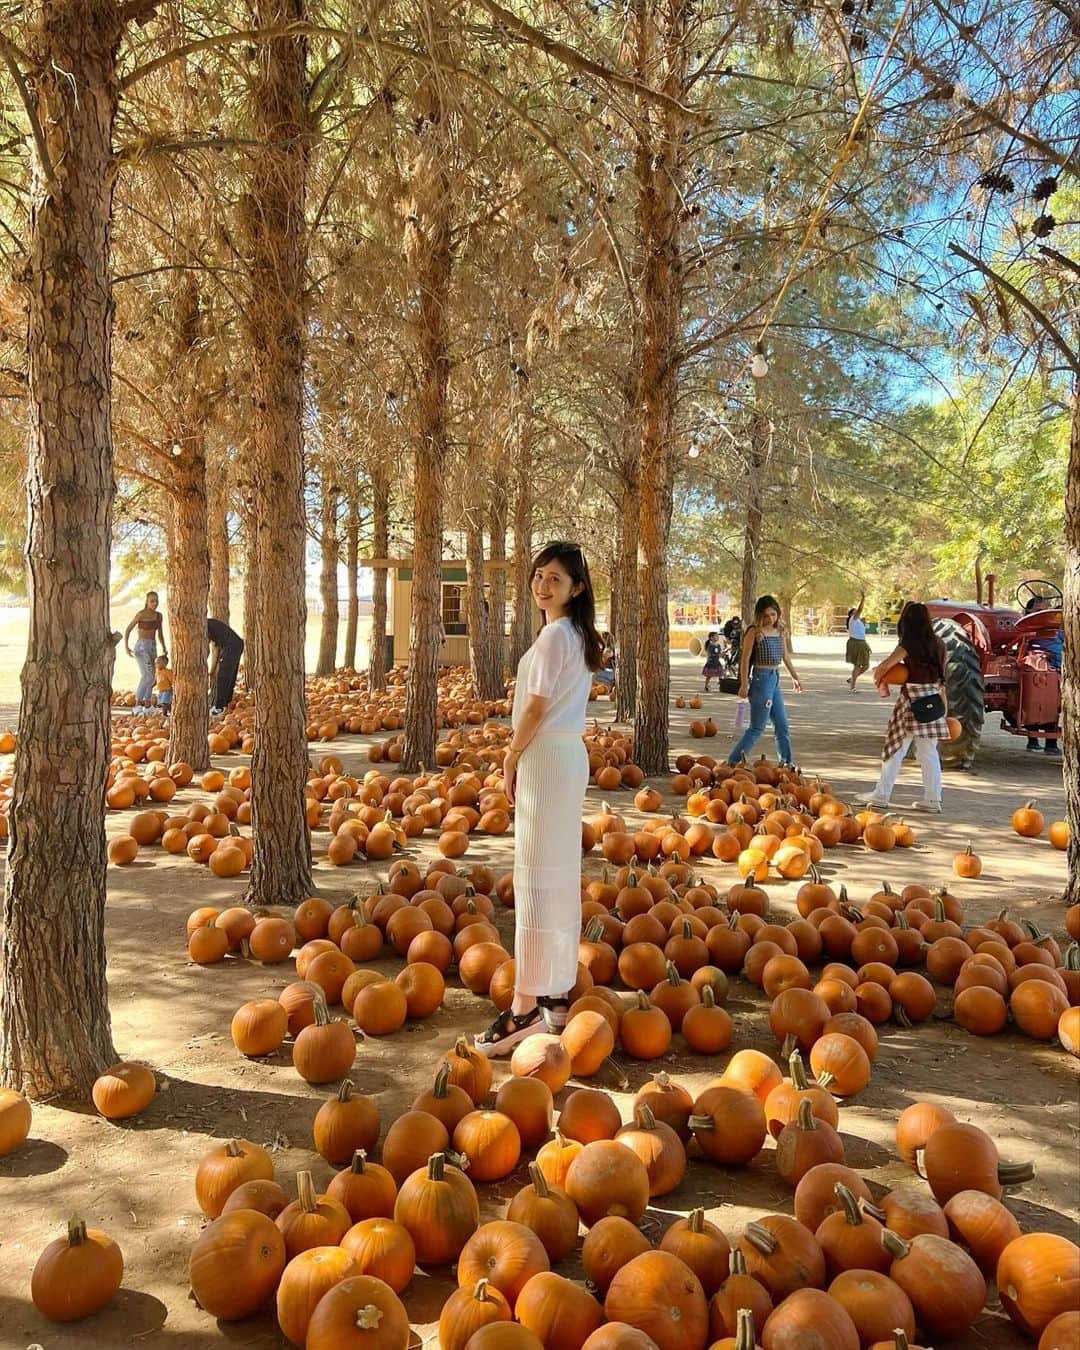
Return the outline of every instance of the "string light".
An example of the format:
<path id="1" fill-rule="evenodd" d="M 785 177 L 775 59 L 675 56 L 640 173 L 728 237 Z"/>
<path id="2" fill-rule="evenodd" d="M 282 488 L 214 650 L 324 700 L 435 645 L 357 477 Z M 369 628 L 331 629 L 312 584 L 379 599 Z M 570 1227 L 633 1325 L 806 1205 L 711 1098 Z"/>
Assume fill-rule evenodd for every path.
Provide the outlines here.
<path id="1" fill-rule="evenodd" d="M 763 351 L 762 345 L 760 342 L 755 345 L 755 352 L 750 367 L 750 374 L 755 379 L 761 379 L 768 375 L 769 371 L 769 366 Z"/>

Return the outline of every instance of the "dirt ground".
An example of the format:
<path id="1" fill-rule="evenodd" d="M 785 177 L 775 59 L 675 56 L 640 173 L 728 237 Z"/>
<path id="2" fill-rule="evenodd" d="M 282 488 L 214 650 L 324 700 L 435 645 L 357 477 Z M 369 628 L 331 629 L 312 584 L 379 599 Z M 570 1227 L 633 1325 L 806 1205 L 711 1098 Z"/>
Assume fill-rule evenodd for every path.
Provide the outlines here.
<path id="1" fill-rule="evenodd" d="M 195 1164 L 213 1142 L 239 1134 L 273 1149 L 279 1178 L 288 1186 L 295 1171 L 311 1166 L 320 1187 L 333 1172 L 310 1148 L 310 1123 L 326 1092 L 304 1084 L 290 1068 L 288 1048 L 264 1061 L 244 1061 L 232 1048 L 228 1020 L 242 1001 L 280 991 L 293 969 L 233 961 L 202 969 L 186 961 L 184 918 L 198 904 L 235 902 L 244 882 L 219 880 L 189 862 L 147 849 L 132 867 L 111 870 L 108 918 L 109 971 L 115 1045 L 122 1056 L 146 1060 L 159 1072 L 160 1093 L 139 1120 L 113 1126 L 89 1111 L 36 1105 L 30 1142 L 0 1163 L 0 1347 L 155 1347 L 193 1350 L 225 1341 L 257 1348 L 285 1344 L 268 1313 L 234 1324 L 217 1324 L 188 1300 L 187 1254 L 203 1222 L 192 1192 Z M 1080 1066 L 1056 1045 L 1039 1045 L 1011 1032 L 983 1042 L 943 1019 L 907 1030 L 885 1026 L 871 1084 L 840 1113 L 848 1161 L 882 1189 L 913 1180 L 893 1151 L 893 1127 L 898 1112 L 914 1099 L 933 1099 L 991 1132 L 1006 1159 L 1034 1159 L 1038 1176 L 1009 1201 L 1024 1228 L 1046 1228 L 1077 1238 L 1080 1215 Z M 1022 741 L 988 728 L 975 773 L 947 775 L 943 817 L 915 817 L 917 847 L 880 856 L 857 847 L 828 852 L 823 870 L 829 880 L 843 881 L 856 901 L 888 880 L 945 883 L 965 901 L 970 922 L 988 919 L 1005 905 L 1061 935 L 1065 858 L 1044 840 L 1022 841 L 1008 828 L 1009 813 L 1022 798 L 1037 797 L 1049 821 L 1064 814 L 1060 764 L 1024 752 Z M 889 706 L 870 689 L 847 692 L 839 639 L 801 639 L 798 663 L 807 691 L 788 700 L 797 760 L 851 800 L 873 784 Z M 43 1321 L 29 1300 L 29 1278 L 36 1256 L 73 1212 L 112 1234 L 127 1262 L 123 1287 L 108 1309 L 84 1323 L 61 1328 Z M 380 1104 L 384 1130 L 429 1082 L 433 1063 L 461 1031 L 477 1032 L 489 1019 L 491 1005 L 454 986 L 438 1014 L 386 1038 L 361 1040 L 353 1079 Z M 746 1170 L 693 1162 L 681 1187 L 650 1209 L 644 1225 L 651 1236 L 698 1203 L 731 1235 L 763 1210 L 791 1211 L 791 1193 L 775 1172 L 771 1146 Z M 712 1059 L 675 1050 L 648 1066 L 624 1059 L 593 1082 L 613 1089 L 627 1117 L 631 1096 L 660 1067 L 695 1089 L 720 1072 L 733 1050 L 750 1045 L 775 1053 L 762 992 L 734 978 L 729 1003 L 736 1031 L 730 1052 Z M 405 1299 L 421 1339 L 429 1341 L 453 1272 L 417 1273 Z M 689 712 L 673 710 L 673 755 L 693 745 L 720 755 L 730 743 L 733 700 L 713 693 L 706 702 L 722 729 L 716 741 L 690 742 Z M 370 887 L 385 871 L 366 864 L 335 870 L 323 862 L 328 835 L 315 836 L 318 882 L 328 896 Z M 1026 1344 L 1003 1318 L 993 1297 L 964 1344 L 998 1348 Z M 480 1188 L 483 1217 L 498 1217 L 525 1177 L 524 1162 L 510 1179 Z M 951 856 L 971 840 L 984 860 L 982 877 L 962 882 L 952 876 Z M 698 661 L 678 653 L 673 656 L 673 692 L 689 694 L 699 687 Z M 511 866 L 510 836 L 474 843 L 468 855 Z M 327 746 L 361 772 L 367 765 L 362 737 Z M 904 803 L 918 796 L 917 768 L 906 768 L 894 801 Z M 791 915 L 795 885 L 772 885 L 775 910 Z M 702 874 L 730 884 L 734 869 L 708 859 Z M 498 921 L 510 944 L 513 915 L 503 910 Z M 585 814 L 598 810 L 601 794 L 591 790 Z M 109 832 L 122 831 L 124 815 L 110 814 Z M 182 807 L 197 796 L 190 788 L 175 799 Z M 601 862 L 590 857 L 585 871 L 598 874 Z M 633 818 L 627 793 L 618 806 Z M 939 1015 L 950 1000 L 939 990 Z"/>

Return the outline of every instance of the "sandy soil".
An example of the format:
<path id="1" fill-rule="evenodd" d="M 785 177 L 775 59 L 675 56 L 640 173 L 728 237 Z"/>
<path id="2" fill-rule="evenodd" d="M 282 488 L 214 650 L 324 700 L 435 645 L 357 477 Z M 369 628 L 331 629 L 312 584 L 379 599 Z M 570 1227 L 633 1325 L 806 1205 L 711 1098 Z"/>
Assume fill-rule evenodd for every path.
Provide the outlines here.
<path id="1" fill-rule="evenodd" d="M 234 961 L 203 969 L 186 962 L 183 919 L 196 904 L 234 902 L 243 882 L 221 881 L 187 861 L 143 851 L 147 860 L 111 873 L 108 931 L 114 1040 L 120 1054 L 154 1064 L 162 1090 L 139 1120 L 112 1126 L 89 1111 L 38 1105 L 28 1145 L 0 1162 L 0 1195 L 7 1209 L 0 1239 L 0 1347 L 107 1347 L 131 1345 L 192 1350 L 226 1341 L 257 1348 L 284 1344 L 269 1315 L 218 1325 L 188 1300 L 186 1256 L 202 1222 L 191 1184 L 198 1159 L 214 1141 L 238 1134 L 273 1148 L 280 1180 L 309 1165 L 323 1184 L 333 1172 L 310 1148 L 310 1125 L 325 1092 L 305 1085 L 290 1069 L 288 1049 L 262 1062 L 242 1060 L 231 1045 L 228 1020 L 241 1001 L 281 990 L 292 970 Z M 940 992 L 938 1019 L 908 1031 L 886 1026 L 870 1087 L 841 1111 L 848 1160 L 882 1188 L 913 1180 L 893 1151 L 895 1115 L 913 1099 L 930 1097 L 991 1131 L 1006 1158 L 1034 1158 L 1039 1175 L 1009 1202 L 1025 1228 L 1048 1228 L 1077 1238 L 1080 1206 L 1078 1065 L 1059 1050 L 1010 1033 L 982 1042 L 943 1019 L 950 1001 Z M 981 878 L 952 885 L 973 920 L 987 919 L 1004 905 L 1060 933 L 1064 856 L 1044 841 L 1019 840 L 1008 828 L 1008 815 L 1020 799 L 1036 795 L 1051 820 L 1064 811 L 1060 765 L 1024 753 L 1022 741 L 990 729 L 974 773 L 947 775 L 945 816 L 916 819 L 918 847 L 883 857 L 857 847 L 828 853 L 824 872 L 863 898 L 887 875 L 892 883 L 952 881 L 951 855 L 971 839 L 985 861 Z M 802 639 L 799 663 L 808 692 L 789 701 L 797 758 L 848 797 L 870 789 L 889 707 L 869 689 L 852 696 L 843 684 L 842 641 Z M 43 1321 L 28 1299 L 29 1277 L 37 1254 L 73 1211 L 110 1232 L 125 1253 L 124 1287 L 107 1310 L 83 1324 L 57 1328 Z M 353 1080 L 379 1102 L 385 1128 L 429 1081 L 432 1064 L 460 1030 L 476 1031 L 488 1022 L 490 1005 L 452 987 L 441 1012 L 386 1039 L 361 1041 Z M 651 1236 L 699 1202 L 730 1235 L 763 1210 L 791 1210 L 791 1194 L 774 1170 L 771 1147 L 742 1171 L 694 1162 L 682 1187 L 650 1209 L 644 1225 Z M 661 1066 L 694 1089 L 721 1070 L 728 1054 L 709 1059 L 675 1050 L 653 1065 L 621 1059 L 605 1080 L 628 1115 L 632 1093 Z M 774 1053 L 762 992 L 736 978 L 728 1005 L 737 1026 L 732 1050 L 752 1045 Z M 428 1341 L 453 1272 L 418 1273 L 405 1298 L 414 1327 Z M 315 836 L 318 881 L 328 894 L 370 886 L 381 874 L 368 864 L 332 870 L 324 860 L 327 835 Z M 996 1309 L 995 1297 L 964 1344 L 1004 1348 L 1026 1344 Z M 484 1217 L 498 1217 L 524 1178 L 524 1164 L 505 1182 L 481 1188 Z M 713 694 L 708 701 L 723 733 L 705 746 L 720 754 L 728 744 L 733 700 Z M 468 853 L 509 867 L 513 841 L 509 837 L 478 842 Z M 673 656 L 675 692 L 698 689 L 697 660 Z M 352 737 L 332 746 L 349 765 L 364 766 L 363 740 Z M 673 752 L 689 747 L 688 712 L 673 711 Z M 918 796 L 915 766 L 905 770 L 896 802 Z M 775 908 L 790 915 L 795 887 L 774 886 Z M 708 860 L 701 871 L 729 884 L 733 869 Z M 503 911 L 498 920 L 510 942 L 513 916 Z M 124 815 L 112 814 L 109 832 L 122 830 Z M 590 792 L 587 814 L 599 806 L 599 792 Z M 188 789 L 176 799 L 183 805 L 198 795 Z"/>

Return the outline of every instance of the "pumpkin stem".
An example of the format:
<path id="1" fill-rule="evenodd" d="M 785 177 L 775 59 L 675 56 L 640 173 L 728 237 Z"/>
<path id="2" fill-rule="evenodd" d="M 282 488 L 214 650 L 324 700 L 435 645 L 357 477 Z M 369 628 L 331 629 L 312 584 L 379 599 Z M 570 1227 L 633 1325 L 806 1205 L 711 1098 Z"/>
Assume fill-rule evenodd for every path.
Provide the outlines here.
<path id="1" fill-rule="evenodd" d="M 666 977 L 669 984 L 674 987 L 681 985 L 682 980 L 676 967 L 672 961 L 668 961 L 666 964 L 667 973 Z"/>
<path id="2" fill-rule="evenodd" d="M 757 1345 L 755 1327 L 752 1310 L 747 1308 L 739 1308 L 736 1313 L 737 1325 L 735 1343 L 735 1350 L 754 1350 Z"/>
<path id="3" fill-rule="evenodd" d="M 858 1201 L 859 1208 L 862 1213 L 876 1219 L 879 1223 L 884 1224 L 886 1216 L 884 1210 L 873 1204 L 871 1201 L 860 1198 Z"/>
<path id="4" fill-rule="evenodd" d="M 1080 971 L 1080 943 L 1074 941 L 1068 945 L 1063 956 L 1063 968 L 1073 971 Z"/>
<path id="5" fill-rule="evenodd" d="M 779 1244 L 775 1235 L 761 1224 L 751 1222 L 747 1224 L 744 1233 L 745 1239 L 762 1254 L 770 1256 L 774 1253 Z"/>
<path id="6" fill-rule="evenodd" d="M 444 1061 L 440 1066 L 436 1074 L 432 1091 L 433 1097 L 441 1100 L 446 1098 L 448 1094 L 450 1071 L 450 1064 Z"/>
<path id="7" fill-rule="evenodd" d="M 1033 1180 L 1035 1175 L 1035 1168 L 1033 1163 L 1029 1161 L 1011 1163 L 1003 1161 L 998 1164 L 998 1178 L 1002 1186 L 1015 1186 Z"/>
<path id="8" fill-rule="evenodd" d="M 893 1331 L 893 1344 L 894 1350 L 909 1350 L 909 1343 L 906 1331 L 902 1328 L 895 1328 Z"/>
<path id="9" fill-rule="evenodd" d="M 860 1226 L 863 1222 L 863 1215 L 858 1202 L 853 1192 L 841 1182 L 837 1182 L 833 1190 L 842 1204 L 846 1222 L 853 1226 Z"/>
<path id="10" fill-rule="evenodd" d="M 700 1233 L 704 1231 L 704 1208 L 695 1208 L 688 1217 L 687 1224 L 688 1230 L 695 1233 Z"/>
<path id="11" fill-rule="evenodd" d="M 804 1063 L 797 1047 L 791 1051 L 788 1057 L 790 1080 L 797 1091 L 806 1091 L 808 1087 Z"/>
<path id="12" fill-rule="evenodd" d="M 85 1221 L 76 1215 L 68 1219 L 67 1232 L 69 1246 L 77 1246 L 86 1241 L 87 1235 Z"/>
<path id="13" fill-rule="evenodd" d="M 598 916 L 594 916 L 589 922 L 585 930 L 584 935 L 585 939 L 590 942 L 595 943 L 602 939 L 604 932 L 604 927 Z"/>
<path id="14" fill-rule="evenodd" d="M 693 927 L 689 917 L 683 919 L 682 926 L 682 937 L 685 939 L 689 939 L 693 937 Z"/>
<path id="15" fill-rule="evenodd" d="M 654 1114 L 647 1105 L 641 1104 L 635 1113 L 635 1122 L 639 1128 L 647 1131 L 656 1129 L 657 1123 Z"/>
<path id="16" fill-rule="evenodd" d="M 666 1071 L 661 1071 L 652 1075 L 652 1079 L 656 1086 L 662 1090 L 666 1090 L 670 1085 L 672 1081 Z"/>
<path id="17" fill-rule="evenodd" d="M 312 1175 L 311 1171 L 302 1171 L 297 1174 L 297 1188 L 300 1208 L 307 1213 L 314 1213 L 317 1208 L 317 1204 Z"/>
<path id="18" fill-rule="evenodd" d="M 946 921 L 946 915 L 942 899 L 939 895 L 934 901 L 934 920 L 940 923 Z"/>
<path id="19" fill-rule="evenodd" d="M 225 1147 L 225 1152 L 227 1156 L 234 1158 L 243 1156 L 243 1150 L 239 1142 L 236 1138 L 232 1138 L 227 1143 Z"/>
<path id="20" fill-rule="evenodd" d="M 473 1049 L 469 1044 L 468 1040 L 463 1036 L 459 1036 L 455 1044 L 454 1053 L 460 1057 L 472 1060 L 474 1053 Z"/>
<path id="21" fill-rule="evenodd" d="M 353 1083 L 350 1080 L 346 1079 L 342 1081 L 335 1098 L 342 1103 L 348 1103 L 352 1097 L 354 1089 Z"/>
<path id="22" fill-rule="evenodd" d="M 895 1260 L 905 1257 L 911 1252 L 911 1245 L 897 1234 L 887 1228 L 883 1228 L 880 1237 L 881 1244 Z"/>
<path id="23" fill-rule="evenodd" d="M 701 1001 L 703 1006 L 711 1008 L 715 1006 L 715 997 L 713 989 L 710 984 L 705 984 L 701 991 Z"/>
<path id="24" fill-rule="evenodd" d="M 489 1282 L 487 1278 L 483 1277 L 478 1280 L 473 1291 L 473 1298 L 477 1301 L 486 1301 L 487 1293 Z"/>
<path id="25" fill-rule="evenodd" d="M 306 982 L 312 991 L 313 1011 L 315 1025 L 320 1027 L 328 1025 L 331 1020 L 323 991 L 320 986 L 311 982 Z"/>
<path id="26" fill-rule="evenodd" d="M 905 930 L 910 929 L 911 926 L 907 918 L 902 911 L 896 911 L 894 918 L 896 927 Z"/>
<path id="27" fill-rule="evenodd" d="M 827 1091 L 830 1090 L 832 1084 L 835 1080 L 835 1076 L 830 1071 L 826 1070 L 816 1075 L 816 1085 Z"/>
<path id="28" fill-rule="evenodd" d="M 528 1171 L 535 1194 L 541 1198 L 548 1198 L 550 1193 L 546 1177 L 537 1163 L 531 1162 L 528 1166 Z"/>
<path id="29" fill-rule="evenodd" d="M 364 1173 L 366 1160 L 366 1151 L 362 1149 L 356 1149 L 353 1154 L 350 1170 L 353 1174 L 359 1175 Z"/>
<path id="30" fill-rule="evenodd" d="M 382 1311 L 374 1304 L 367 1304 L 357 1310 L 355 1317 L 355 1325 L 362 1330 L 372 1330 L 377 1329 L 382 1318 Z"/>
<path id="31" fill-rule="evenodd" d="M 791 1054 L 796 1053 L 797 1041 L 794 1032 L 788 1032 L 785 1037 L 781 1049 L 781 1057 L 786 1058 L 790 1060 Z"/>
<path id="32" fill-rule="evenodd" d="M 689 1129 L 693 1131 L 711 1131 L 717 1129 L 717 1124 L 715 1118 L 711 1115 L 691 1115 L 688 1120 L 687 1124 Z"/>
<path id="33" fill-rule="evenodd" d="M 431 1155 L 428 1160 L 428 1179 L 432 1181 L 442 1181 L 444 1174 L 444 1169 L 446 1160 L 444 1154 L 440 1152 Z"/>
<path id="34" fill-rule="evenodd" d="M 799 1104 L 797 1112 L 797 1121 L 799 1128 L 805 1131 L 816 1131 L 818 1127 L 817 1122 L 813 1114 L 812 1103 L 808 1097 L 804 1097 Z"/>
<path id="35" fill-rule="evenodd" d="M 651 1006 L 648 996 L 644 990 L 637 990 L 638 1007 L 642 1010 L 648 1010 Z"/>
<path id="36" fill-rule="evenodd" d="M 747 1273 L 746 1269 L 745 1258 L 741 1250 L 734 1246 L 729 1253 L 729 1275 L 744 1275 Z"/>
<path id="37" fill-rule="evenodd" d="M 731 912 L 728 924 L 729 928 L 733 930 L 738 927 L 741 917 L 741 913 L 737 908 Z"/>

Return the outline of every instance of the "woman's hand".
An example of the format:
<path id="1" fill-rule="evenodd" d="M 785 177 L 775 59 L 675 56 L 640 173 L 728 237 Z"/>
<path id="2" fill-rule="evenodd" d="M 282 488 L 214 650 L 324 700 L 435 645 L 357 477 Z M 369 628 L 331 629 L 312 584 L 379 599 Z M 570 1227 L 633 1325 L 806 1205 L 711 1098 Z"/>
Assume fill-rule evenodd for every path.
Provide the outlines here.
<path id="1" fill-rule="evenodd" d="M 513 806 L 515 802 L 515 785 L 518 756 L 515 752 L 508 750 L 505 754 L 502 767 L 503 771 L 503 789 L 509 804 Z"/>
<path id="2" fill-rule="evenodd" d="M 740 684 L 737 693 L 737 698 L 744 700 L 748 698 L 748 686 L 745 681 Z"/>
<path id="3" fill-rule="evenodd" d="M 803 693 L 803 687 L 801 682 L 797 676 L 792 675 L 792 689 L 794 693 Z"/>

